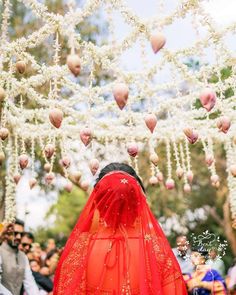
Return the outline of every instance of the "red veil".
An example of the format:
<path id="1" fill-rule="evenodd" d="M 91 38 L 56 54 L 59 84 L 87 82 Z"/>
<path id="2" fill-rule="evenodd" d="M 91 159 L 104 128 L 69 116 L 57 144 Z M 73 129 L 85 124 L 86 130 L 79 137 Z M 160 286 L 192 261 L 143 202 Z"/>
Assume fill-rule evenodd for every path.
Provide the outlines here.
<path id="1" fill-rule="evenodd" d="M 140 185 L 134 177 L 122 171 L 114 171 L 104 176 L 95 187 L 79 219 L 68 240 L 58 265 L 54 283 L 54 295 L 154 295 L 178 295 L 187 294 L 179 266 L 173 254 L 165 235 L 148 207 L 145 196 Z"/>

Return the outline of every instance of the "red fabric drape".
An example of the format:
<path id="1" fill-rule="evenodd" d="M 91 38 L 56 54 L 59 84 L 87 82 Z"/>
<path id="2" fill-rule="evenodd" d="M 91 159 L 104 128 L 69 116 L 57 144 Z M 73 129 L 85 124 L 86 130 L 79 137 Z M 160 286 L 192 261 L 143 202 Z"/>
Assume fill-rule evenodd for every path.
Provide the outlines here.
<path id="1" fill-rule="evenodd" d="M 93 191 L 77 223 L 68 240 L 58 265 L 54 282 L 54 295 L 135 295 L 181 295 L 187 293 L 180 269 L 167 240 L 161 228 L 148 207 L 144 193 L 135 178 L 121 171 L 114 171 L 101 179 Z"/>

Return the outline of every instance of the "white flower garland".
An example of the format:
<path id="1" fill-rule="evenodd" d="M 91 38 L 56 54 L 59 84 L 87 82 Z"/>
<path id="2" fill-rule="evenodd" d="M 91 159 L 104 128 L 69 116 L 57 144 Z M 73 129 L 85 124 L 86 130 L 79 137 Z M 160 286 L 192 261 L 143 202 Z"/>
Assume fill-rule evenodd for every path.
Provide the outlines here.
<path id="1" fill-rule="evenodd" d="M 148 142 L 152 141 L 152 152 L 155 148 L 153 142 L 167 142 L 167 154 L 168 178 L 172 176 L 171 142 L 172 142 L 176 165 L 184 170 L 184 183 L 188 184 L 187 173 L 191 168 L 191 156 L 183 129 L 189 127 L 196 129 L 206 151 L 213 148 L 205 142 L 227 142 L 226 147 L 227 156 L 231 164 L 234 160 L 228 143 L 236 132 L 236 76 L 235 55 L 227 46 L 224 41 L 225 36 L 236 33 L 236 22 L 219 29 L 210 16 L 204 9 L 201 0 L 181 0 L 172 13 L 168 15 L 164 15 L 164 1 L 160 2 L 161 14 L 145 19 L 140 17 L 122 0 L 88 0 L 81 9 L 76 7 L 76 1 L 68 1 L 68 11 L 63 15 L 50 12 L 44 4 L 35 0 L 18 0 L 38 18 L 43 21 L 43 26 L 37 31 L 13 41 L 9 40 L 8 29 L 11 10 L 11 0 L 5 0 L 2 14 L 0 53 L 0 86 L 6 90 L 6 97 L 2 112 L 0 127 L 7 127 L 10 132 L 8 143 L 1 142 L 1 147 L 5 147 L 9 162 L 7 181 L 6 212 L 6 221 L 14 219 L 15 209 L 12 173 L 18 173 L 18 157 L 20 153 L 31 154 L 32 174 L 34 174 L 35 147 L 44 148 L 46 143 L 62 144 L 62 151 L 71 154 L 83 152 L 79 161 L 90 158 L 89 147 L 84 148 L 79 138 L 80 131 L 87 125 L 92 129 L 93 142 L 96 142 L 96 152 L 93 145 L 92 155 L 106 155 L 104 145 L 118 157 L 129 160 L 126 151 L 126 144 L 129 140 L 136 141 L 141 149 Z M 150 36 L 157 30 L 161 31 L 173 25 L 176 19 L 185 19 L 191 12 L 193 29 L 197 36 L 195 42 L 186 48 L 170 49 L 168 44 L 157 54 L 161 56 L 153 62 L 149 62 L 147 50 L 151 51 Z M 105 8 L 110 36 L 110 41 L 100 46 L 84 40 L 75 27 L 97 12 L 101 8 Z M 67 65 L 60 64 L 60 38 L 66 39 L 72 52 L 79 52 L 82 72 L 90 71 L 83 84 L 78 84 L 76 80 L 71 78 Z M 28 50 L 43 44 L 48 37 L 53 37 L 55 42 L 52 47 L 53 65 L 40 64 Z M 141 70 L 133 71 L 125 69 L 121 64 L 122 55 L 133 47 L 136 42 L 141 45 Z M 209 113 L 203 108 L 195 108 L 194 106 L 201 93 L 207 86 L 219 94 L 214 109 Z M 127 109 L 121 111 L 117 106 L 112 96 L 113 89 L 117 81 L 124 83 L 130 88 Z M 116 39 L 113 12 L 119 12 L 124 21 L 131 29 L 121 41 Z M 209 114 L 219 112 L 230 119 L 231 127 L 227 134 L 217 131 L 217 119 L 209 119 Z M 60 130 L 52 127 L 48 119 L 49 111 L 54 108 L 63 109 L 64 117 Z M 21 60 L 32 68 L 32 76 L 16 78 L 15 60 Z M 111 78 L 110 82 L 100 86 L 94 86 L 95 66 Z M 231 206 L 233 217 L 236 213 L 236 193 L 235 180 L 230 174 L 228 180 L 231 193 Z M 157 116 L 158 122 L 152 135 L 144 122 L 145 115 L 150 112 Z M 193 71 L 182 61 L 195 56 L 202 62 L 199 71 Z M 164 82 L 157 83 L 155 79 L 168 69 L 172 78 Z M 221 81 L 221 70 L 227 66 L 232 66 L 232 74 L 226 79 Z M 207 65 L 204 51 L 207 47 L 217 57 Z M 47 97 L 36 90 L 47 83 L 51 85 Z M 26 109 L 23 104 L 28 99 L 37 106 L 33 109 Z M 223 99 L 224 94 L 231 87 L 235 92 L 228 100 Z M 151 175 L 160 174 L 159 167 L 151 165 Z M 49 161 L 43 153 L 46 163 L 51 163 L 51 173 L 55 159 L 55 153 Z M 207 81 L 214 75 L 219 78 L 214 84 Z M 202 37 L 199 32 L 201 27 L 206 28 L 206 34 Z M 138 158 L 134 157 L 134 165 L 138 170 Z M 215 174 L 215 163 L 210 168 L 212 174 Z M 8 64 L 8 70 L 3 70 L 3 64 Z M 20 104 L 16 104 L 16 97 L 20 96 Z M 66 178 L 69 172 L 65 170 Z M 30 145 L 31 151 L 27 150 Z"/>

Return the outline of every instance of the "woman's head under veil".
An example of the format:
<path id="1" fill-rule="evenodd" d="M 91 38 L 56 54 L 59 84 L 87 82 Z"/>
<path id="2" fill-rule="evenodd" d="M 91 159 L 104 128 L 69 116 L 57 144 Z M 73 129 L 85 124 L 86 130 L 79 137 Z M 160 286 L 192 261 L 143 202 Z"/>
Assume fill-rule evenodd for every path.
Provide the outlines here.
<path id="1" fill-rule="evenodd" d="M 96 182 L 95 186 L 105 175 L 111 173 L 111 172 L 122 171 L 132 176 L 137 180 L 139 184 L 142 188 L 145 193 L 145 189 L 143 184 L 140 178 L 137 174 L 135 170 L 130 166 L 128 164 L 122 163 L 120 163 L 114 162 L 107 165 L 101 170 L 97 179 Z"/>
<path id="2" fill-rule="evenodd" d="M 125 164 L 115 163 L 111 163 L 101 170 L 99 176 L 95 185 L 96 198 L 94 199 L 94 203 L 96 207 L 99 212 L 100 218 L 105 222 L 107 226 L 115 228 L 121 224 L 124 226 L 131 226 L 134 222 L 138 215 L 138 206 L 143 198 L 144 196 L 144 188 L 140 178 L 137 175 L 133 168 Z"/>

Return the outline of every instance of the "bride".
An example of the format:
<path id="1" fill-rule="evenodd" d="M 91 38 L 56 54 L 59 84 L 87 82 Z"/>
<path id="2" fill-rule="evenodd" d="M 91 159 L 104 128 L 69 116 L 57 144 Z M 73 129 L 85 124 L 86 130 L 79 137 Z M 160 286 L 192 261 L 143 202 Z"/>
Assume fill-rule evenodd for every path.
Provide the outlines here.
<path id="1" fill-rule="evenodd" d="M 149 208 L 147 204 L 143 185 L 133 168 L 125 164 L 111 163 L 101 170 L 93 191 L 79 219 L 68 240 L 58 265 L 54 282 L 54 295 L 182 295 L 187 293 L 178 263 L 175 258 L 163 232 Z"/>

